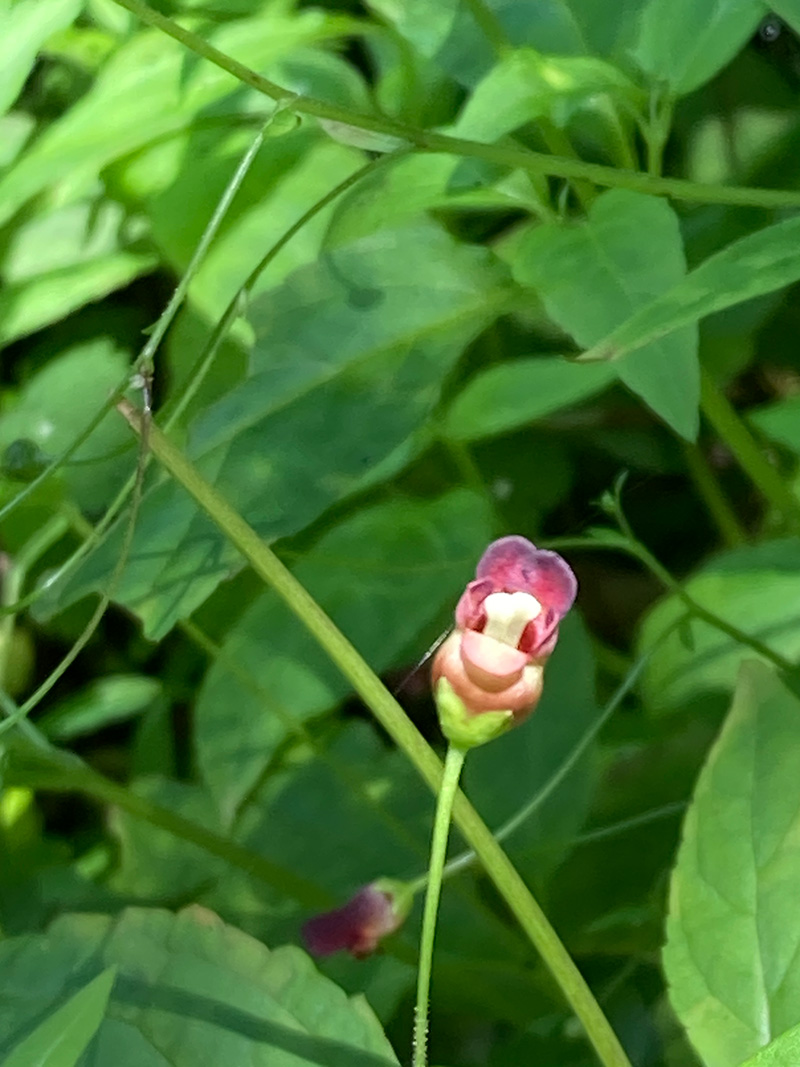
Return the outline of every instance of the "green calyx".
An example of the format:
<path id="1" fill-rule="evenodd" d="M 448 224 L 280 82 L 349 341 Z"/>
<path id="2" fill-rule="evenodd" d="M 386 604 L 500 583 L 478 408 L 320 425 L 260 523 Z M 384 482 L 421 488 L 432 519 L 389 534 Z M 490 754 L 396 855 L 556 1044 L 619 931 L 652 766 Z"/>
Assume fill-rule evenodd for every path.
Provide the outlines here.
<path id="1" fill-rule="evenodd" d="M 470 713 L 445 677 L 441 677 L 438 682 L 434 693 L 440 726 L 444 735 L 451 743 L 464 751 L 484 744 L 505 732 L 514 725 L 514 713 L 508 709 Z"/>
<path id="2" fill-rule="evenodd" d="M 415 883 L 382 877 L 372 883 L 373 888 L 389 897 L 396 922 L 396 926 L 400 926 L 404 922 L 412 907 L 416 893 Z"/>

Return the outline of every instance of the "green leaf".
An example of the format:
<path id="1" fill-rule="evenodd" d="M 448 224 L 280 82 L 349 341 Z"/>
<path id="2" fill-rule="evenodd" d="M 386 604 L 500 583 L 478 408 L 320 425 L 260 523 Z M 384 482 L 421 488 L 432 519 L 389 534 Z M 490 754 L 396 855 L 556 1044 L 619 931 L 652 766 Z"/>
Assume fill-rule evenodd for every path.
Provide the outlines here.
<path id="1" fill-rule="evenodd" d="M 587 221 L 574 224 L 547 224 L 531 228 L 517 245 L 511 265 L 519 282 L 533 286 L 541 296 L 549 315 L 581 345 L 588 348 L 685 275 L 685 261 L 677 218 L 665 200 L 615 189 L 600 196 L 591 207 Z M 665 340 L 654 340 L 617 364 L 618 377 L 684 438 L 694 440 L 698 427 L 699 381 L 696 325 L 690 324 Z"/>
<path id="2" fill-rule="evenodd" d="M 786 1031 L 741 1065 L 743 1067 L 792 1067 L 800 1061 L 800 1024 Z"/>
<path id="3" fill-rule="evenodd" d="M 291 946 L 270 950 L 251 937 L 225 924 L 205 908 L 193 907 L 175 915 L 166 911 L 129 908 L 116 917 L 68 916 L 57 919 L 45 934 L 7 940 L 0 944 L 0 984 L 3 1008 L 0 1018 L 0 1044 L 34 1024 L 39 1015 L 59 1002 L 80 981 L 113 965 L 118 969 L 115 987 L 94 1044 L 96 1062 L 129 1067 L 207 1067 L 246 1063 L 256 1067 L 387 1067 L 398 1062 L 365 1000 L 349 997 L 318 973 L 306 954 Z"/>
<path id="4" fill-rule="evenodd" d="M 369 238 L 329 253 L 253 303 L 250 314 L 256 337 L 248 378 L 200 416 L 191 427 L 188 452 L 203 473 L 268 541 L 298 532 L 336 502 L 357 491 L 380 463 L 423 426 L 438 397 L 443 379 L 473 336 L 497 314 L 506 298 L 503 277 L 485 250 L 465 247 L 430 223 Z M 166 481 L 149 493 L 141 509 L 131 556 L 116 596 L 142 618 L 149 636 L 160 637 L 204 600 L 240 560 L 224 538 L 179 487 Z M 61 605 L 104 585 L 120 547 L 120 530 L 66 582 Z"/>
<path id="5" fill-rule="evenodd" d="M 686 583 L 686 591 L 701 605 L 730 624 L 763 642 L 776 652 L 794 661 L 800 654 L 800 616 L 796 607 L 800 596 L 800 540 L 792 538 L 740 548 L 714 558 Z M 643 677 L 642 692 L 646 703 L 655 711 L 673 711 L 700 694 L 718 691 L 730 692 L 742 659 L 755 655 L 750 649 L 704 621 L 693 619 L 664 639 L 660 636 L 686 612 L 686 607 L 675 596 L 669 596 L 656 605 L 647 616 L 641 630 L 639 651 L 653 650 Z"/>
<path id="6" fill-rule="evenodd" d="M 747 419 L 767 437 L 800 455 L 800 396 L 791 396 L 747 412 Z"/>
<path id="7" fill-rule="evenodd" d="M 467 442 L 497 435 L 543 418 L 563 408 L 572 406 L 602 390 L 616 377 L 613 368 L 607 364 L 578 365 L 556 357 L 545 356 L 508 362 L 490 367 L 474 376 L 457 396 L 447 411 L 444 428 L 447 435 L 453 439 Z"/>
<path id="8" fill-rule="evenodd" d="M 730 714 L 700 776 L 684 826 L 682 842 L 672 876 L 664 962 L 672 1004 L 707 1067 L 733 1067 L 800 1021 L 800 924 L 796 903 L 796 888 L 800 874 L 800 853 L 796 843 L 800 814 L 800 784 L 796 765 L 800 750 L 800 700 L 769 667 L 755 660 L 742 665 Z"/>
<path id="9" fill-rule="evenodd" d="M 52 740 L 65 741 L 92 733 L 109 725 L 127 720 L 144 713 L 160 697 L 162 686 L 158 679 L 140 675 L 124 675 L 120 674 L 97 678 L 83 689 L 57 704 L 37 720 L 38 727 Z"/>
<path id="10" fill-rule="evenodd" d="M 70 444 L 123 381 L 128 362 L 126 356 L 115 348 L 107 338 L 98 338 L 74 347 L 54 357 L 23 386 L 15 403 L 0 416 L 0 451 L 18 439 L 32 440 L 50 460 Z M 67 487 L 80 507 L 94 511 L 106 504 L 135 462 L 135 454 L 129 434 L 117 413 L 112 410 L 61 472 Z"/>
<path id="11" fill-rule="evenodd" d="M 639 65 L 655 83 L 665 83 L 672 93 L 684 94 L 694 90 L 712 77 L 735 56 L 753 34 L 768 9 L 760 0 L 648 0 L 642 12 L 638 35 L 632 54 Z"/>
<path id="12" fill-rule="evenodd" d="M 13 6 L 2 14 L 2 27 L 0 31 L 0 115 L 6 112 L 13 103 L 26 81 L 40 48 L 56 32 L 71 24 L 83 6 L 82 0 L 18 0 Z"/>
<path id="13" fill-rule="evenodd" d="M 629 63 L 628 50 L 635 38 L 638 14 L 645 0 L 624 0 L 612 6 L 598 4 L 595 0 L 539 0 L 534 4 L 521 3 L 517 0 L 486 0 L 485 5 L 497 19 L 501 30 L 512 46 L 525 47 L 533 44 L 540 53 L 558 55 L 597 55 Z M 447 0 L 441 3 L 421 0 L 368 0 L 370 7 L 394 25 L 422 56 L 435 61 L 438 66 L 464 85 L 473 85 L 490 70 L 493 63 L 493 49 L 484 29 L 478 24 L 468 4 Z"/>
<path id="14" fill-rule="evenodd" d="M 75 1067 L 87 1047 L 101 1025 L 116 976 L 116 966 L 110 966 L 76 993 L 64 1004 L 56 1010 L 4 1058 L 2 1067 Z"/>
<path id="15" fill-rule="evenodd" d="M 124 232 L 125 214 L 118 205 L 105 201 L 98 202 L 86 200 L 35 215 L 18 228 L 8 239 L 2 270 L 3 287 L 0 293 L 0 344 L 18 338 L 65 317 L 74 310 L 127 284 L 156 265 L 158 259 Z"/>
<path id="16" fill-rule="evenodd" d="M 199 115 L 215 119 L 243 114 L 251 106 L 263 112 L 264 96 L 242 86 L 224 71 L 209 62 L 187 62 L 184 46 L 157 31 L 137 32 L 111 57 L 86 95 L 55 121 L 0 180 L 0 224 L 6 221 L 30 198 L 59 182 L 62 202 L 68 192 L 90 189 L 102 167 L 153 142 L 183 132 Z M 288 15 L 281 9 L 271 9 L 253 20 L 238 20 L 213 29 L 206 39 L 218 48 L 257 70 L 266 70 L 299 46 L 341 34 L 347 22 L 312 11 Z"/>
<path id="17" fill-rule="evenodd" d="M 453 131 L 456 136 L 492 142 L 530 122 L 545 118 L 560 127 L 565 126 L 576 111 L 582 108 L 597 108 L 604 98 L 624 99 L 630 104 L 636 103 L 640 93 L 632 82 L 612 64 L 594 57 L 570 57 L 544 56 L 529 47 L 508 53 L 478 84 L 465 106 Z"/>
<path id="18" fill-rule="evenodd" d="M 785 286 L 800 278 L 800 217 L 792 217 L 735 241 L 708 259 L 614 330 L 588 353 L 587 357 L 597 359 L 614 359 L 627 358 L 641 348 L 666 339 L 708 315 Z"/>
<path id="19" fill-rule="evenodd" d="M 333 528 L 300 558 L 293 572 L 378 673 L 385 670 L 441 616 L 441 610 L 466 582 L 491 535 L 491 520 L 485 500 L 468 491 L 456 491 L 430 503 L 399 500 L 360 511 Z M 260 597 L 227 634 L 220 659 L 208 673 L 199 694 L 195 712 L 197 756 L 200 770 L 227 820 L 261 774 L 277 748 L 292 732 L 292 724 L 332 708 L 350 692 L 350 686 L 280 599 L 269 591 Z"/>

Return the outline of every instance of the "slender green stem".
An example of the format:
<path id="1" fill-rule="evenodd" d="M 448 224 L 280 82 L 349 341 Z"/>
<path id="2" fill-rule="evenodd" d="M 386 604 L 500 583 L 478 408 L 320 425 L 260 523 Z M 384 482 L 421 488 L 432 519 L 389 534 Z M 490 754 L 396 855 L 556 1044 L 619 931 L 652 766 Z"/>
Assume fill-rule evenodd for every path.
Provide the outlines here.
<path id="1" fill-rule="evenodd" d="M 501 58 L 511 47 L 509 39 L 502 24 L 493 9 L 489 7 L 485 0 L 465 0 L 465 4 L 479 28 L 490 45 L 496 57 Z"/>
<path id="2" fill-rule="evenodd" d="M 157 459 L 187 491 L 249 563 L 253 570 L 280 596 L 340 670 L 432 790 L 438 794 L 442 776 L 442 765 L 406 714 L 346 638 L 252 528 L 202 476 L 180 450 L 153 425 L 150 446 Z M 455 823 L 476 854 L 514 916 L 543 959 L 581 1023 L 602 1064 L 606 1067 L 631 1067 L 628 1059 L 594 996 L 530 891 L 467 799 L 459 791 L 452 810 Z M 140 415 L 125 401 L 118 407 L 136 432 L 141 432 Z"/>
<path id="3" fill-rule="evenodd" d="M 701 380 L 701 410 L 718 435 L 767 501 L 783 516 L 792 529 L 800 530 L 800 501 L 766 458 L 750 431 L 708 371 L 703 370 Z"/>
<path id="4" fill-rule="evenodd" d="M 187 29 L 156 11 L 141 0 L 114 0 L 148 24 L 156 27 L 243 82 L 296 112 L 395 137 L 425 151 L 479 158 L 515 169 L 520 168 L 536 173 L 571 179 L 583 179 L 601 186 L 622 188 L 697 202 L 780 208 L 800 206 L 800 191 L 703 184 L 680 179 L 666 179 L 572 159 L 557 157 L 500 144 L 494 145 L 456 138 L 412 127 L 382 115 L 361 113 L 307 96 L 299 96 L 269 80 L 222 52 Z"/>
<path id="5" fill-rule="evenodd" d="M 452 811 L 466 752 L 451 744 L 447 751 L 441 784 L 438 796 L 433 830 L 420 942 L 414 1022 L 413 1057 L 413 1067 L 426 1067 L 430 986 L 435 933 Z"/>
<path id="6" fill-rule="evenodd" d="M 737 547 L 746 543 L 747 538 L 710 465 L 699 447 L 695 444 L 681 442 L 690 476 L 710 515 L 714 521 L 725 544 L 730 548 Z"/>

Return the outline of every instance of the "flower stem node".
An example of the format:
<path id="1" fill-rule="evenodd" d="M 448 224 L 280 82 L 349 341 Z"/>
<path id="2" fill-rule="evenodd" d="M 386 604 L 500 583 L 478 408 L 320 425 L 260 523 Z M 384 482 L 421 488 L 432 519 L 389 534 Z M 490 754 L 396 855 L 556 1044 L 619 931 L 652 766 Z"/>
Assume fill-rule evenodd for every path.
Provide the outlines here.
<path id="1" fill-rule="evenodd" d="M 463 751 L 482 745 L 506 732 L 514 723 L 514 712 L 510 709 L 502 709 L 484 712 L 478 715 L 471 713 L 446 678 L 441 677 L 436 685 L 435 698 L 441 730 L 449 742 Z"/>

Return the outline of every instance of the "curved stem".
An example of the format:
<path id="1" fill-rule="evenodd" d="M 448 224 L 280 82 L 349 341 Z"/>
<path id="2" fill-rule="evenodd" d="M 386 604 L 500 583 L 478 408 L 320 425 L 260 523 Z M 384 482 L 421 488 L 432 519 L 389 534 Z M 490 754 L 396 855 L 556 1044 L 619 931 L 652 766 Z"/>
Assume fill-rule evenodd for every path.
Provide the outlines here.
<path id="1" fill-rule="evenodd" d="M 767 501 L 784 517 L 793 530 L 800 530 L 800 501 L 766 458 L 749 429 L 707 370 L 701 370 L 701 410 L 718 435 Z"/>
<path id="2" fill-rule="evenodd" d="M 413 1067 L 426 1067 L 430 983 L 435 932 L 452 811 L 466 752 L 451 744 L 447 751 L 437 803 L 433 830 L 420 942 L 414 1022 Z"/>
<path id="3" fill-rule="evenodd" d="M 639 172 L 619 170 L 612 167 L 538 153 L 519 148 L 481 143 L 418 129 L 379 114 L 360 113 L 307 96 L 300 96 L 269 80 L 216 48 L 179 24 L 157 12 L 141 0 L 113 0 L 147 24 L 157 27 L 199 55 L 232 74 L 237 79 L 296 112 L 395 137 L 422 150 L 484 159 L 513 169 L 520 168 L 536 173 L 571 179 L 583 179 L 601 186 L 622 188 L 697 202 L 778 208 L 800 206 L 800 190 L 778 190 L 706 184 L 679 179 L 665 179 Z"/>
<path id="4" fill-rule="evenodd" d="M 161 464 L 181 484 L 260 576 L 289 607 L 340 670 L 431 789 L 438 794 L 442 778 L 442 764 L 408 717 L 365 661 L 314 600 L 238 512 L 200 474 L 183 453 L 154 425 L 151 429 L 151 449 Z M 453 819 L 522 928 L 543 959 L 581 1023 L 601 1062 L 607 1067 L 630 1067 L 629 1060 L 591 991 L 530 891 L 469 801 L 459 791 L 453 805 Z M 121 403 L 118 408 L 136 432 L 141 432 L 140 417 L 129 403 Z"/>

